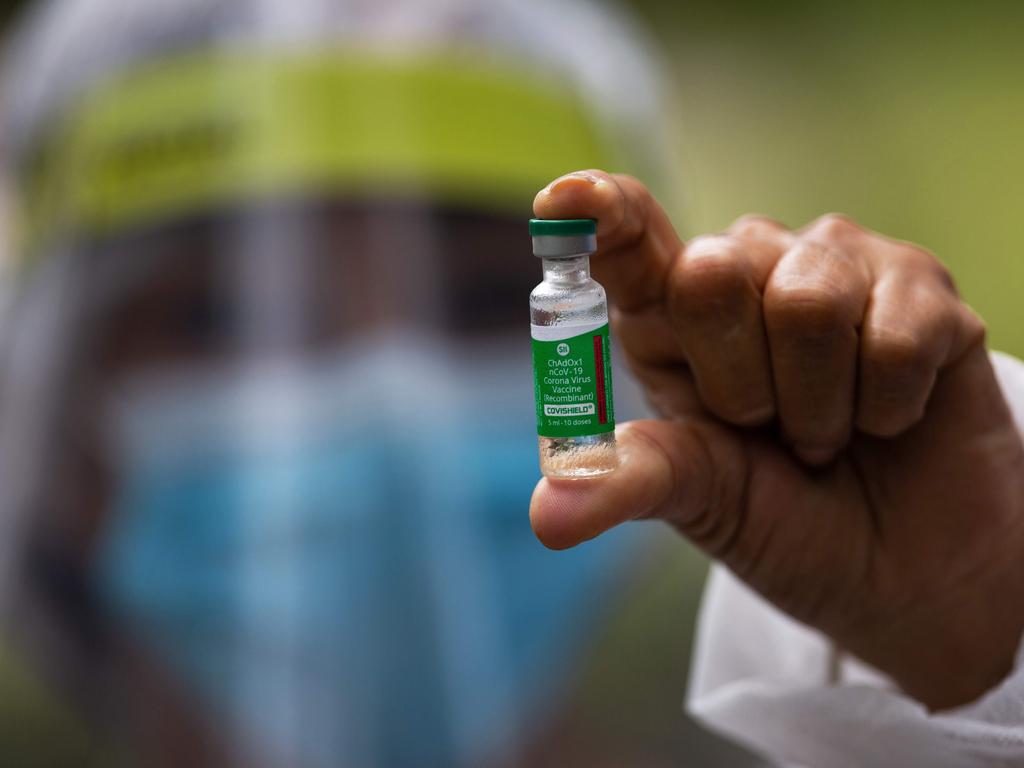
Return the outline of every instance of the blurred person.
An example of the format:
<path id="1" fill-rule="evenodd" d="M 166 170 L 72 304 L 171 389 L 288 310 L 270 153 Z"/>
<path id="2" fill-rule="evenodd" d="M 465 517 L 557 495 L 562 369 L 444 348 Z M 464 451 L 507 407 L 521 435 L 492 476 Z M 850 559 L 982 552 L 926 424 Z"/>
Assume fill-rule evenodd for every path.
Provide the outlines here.
<path id="1" fill-rule="evenodd" d="M 525 303 L 539 271 L 528 249 L 524 203 L 547 178 L 579 165 L 611 164 L 654 175 L 662 164 L 657 78 L 639 33 L 618 12 L 582 2 L 136 0 L 62 0 L 33 7 L 10 42 L 3 138 L 20 205 L 18 286 L 4 330 L 0 473 L 5 625 L 41 667 L 119 737 L 139 764 L 283 766 L 515 766 L 558 717 L 565 686 L 633 544 L 626 536 L 567 559 L 543 550 L 524 516 L 536 471 Z"/>
<path id="2" fill-rule="evenodd" d="M 511 765 L 527 762 L 542 722 L 558 722 L 559 692 L 630 552 L 621 530 L 563 558 L 535 547 L 521 518 L 536 470 L 523 321 L 536 266 L 524 247 L 522 196 L 568 166 L 623 166 L 650 180 L 660 167 L 654 76 L 620 18 L 581 3 L 103 2 L 49 2 L 22 24 L 11 59 L 4 137 L 20 185 L 22 273 L 6 339 L 0 450 L 6 619 L 25 647 L 97 717 L 115 726 L 144 765 Z M 663 419 L 623 426 L 624 467 L 607 481 L 539 485 L 531 514 L 540 539 L 561 549 L 633 517 L 664 517 L 731 570 L 715 569 L 704 610 L 690 708 L 711 726 L 781 762 L 807 766 L 977 766 L 1021 764 L 1020 672 L 1011 672 L 1021 633 L 1021 438 L 1003 398 L 1020 413 L 1024 384 L 1015 362 L 985 356 L 982 331 L 932 257 L 831 216 L 797 232 L 758 218 L 683 245 L 647 192 L 630 179 L 588 172 L 554 183 L 537 201 L 538 215 L 599 217 L 602 250 L 593 266 L 619 307 L 618 337 Z"/>
<path id="3" fill-rule="evenodd" d="M 689 710 L 708 725 L 782 764 L 814 767 L 965 768 L 1024 765 L 1024 364 L 1007 356 L 987 354 L 983 322 L 960 300 L 948 271 L 924 249 L 874 233 L 839 215 L 826 215 L 797 230 L 758 216 L 743 217 L 725 232 L 681 242 L 663 210 L 640 182 L 628 176 L 586 170 L 556 179 L 535 197 L 535 215 L 545 218 L 597 217 L 600 226 L 592 270 L 616 307 L 617 339 L 660 417 L 619 426 L 620 469 L 600 479 L 539 482 L 530 512 L 537 536 L 552 548 L 568 548 L 632 519 L 662 518 L 718 561 L 705 595 L 690 691 Z"/>

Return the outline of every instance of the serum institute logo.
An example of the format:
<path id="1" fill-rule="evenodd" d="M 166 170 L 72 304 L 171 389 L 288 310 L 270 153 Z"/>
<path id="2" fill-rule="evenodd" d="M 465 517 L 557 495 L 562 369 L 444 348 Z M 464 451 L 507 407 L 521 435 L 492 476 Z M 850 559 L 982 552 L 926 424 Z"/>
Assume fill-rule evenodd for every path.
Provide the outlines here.
<path id="1" fill-rule="evenodd" d="M 566 343 L 562 342 L 556 347 L 556 351 L 558 355 L 563 357 L 569 354 L 570 350 L 570 346 Z"/>

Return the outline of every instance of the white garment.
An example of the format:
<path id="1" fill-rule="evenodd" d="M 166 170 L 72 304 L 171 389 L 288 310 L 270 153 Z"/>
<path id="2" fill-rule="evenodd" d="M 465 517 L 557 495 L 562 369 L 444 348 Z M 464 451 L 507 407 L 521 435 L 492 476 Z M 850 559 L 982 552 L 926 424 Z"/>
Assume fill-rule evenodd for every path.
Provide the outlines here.
<path id="1" fill-rule="evenodd" d="M 1024 643 L 1018 652 L 1016 668 L 1002 683 L 975 702 L 959 709 L 931 715 L 922 705 L 899 692 L 889 678 L 846 655 L 837 659 L 835 648 L 825 636 L 787 617 L 718 565 L 712 570 L 701 611 L 688 706 L 689 711 L 708 727 L 782 764 L 810 768 L 983 768 L 1024 766 Z M 998 353 L 992 357 L 995 369 L 1019 430 L 1024 434 L 1024 363 Z"/>

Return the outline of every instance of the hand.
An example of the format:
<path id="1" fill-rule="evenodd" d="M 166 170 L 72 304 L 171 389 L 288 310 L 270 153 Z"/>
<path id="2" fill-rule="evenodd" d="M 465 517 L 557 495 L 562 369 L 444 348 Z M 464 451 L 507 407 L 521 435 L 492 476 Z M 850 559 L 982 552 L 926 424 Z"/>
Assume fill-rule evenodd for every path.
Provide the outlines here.
<path id="1" fill-rule="evenodd" d="M 627 520 L 662 517 L 779 608 L 831 637 L 839 646 L 889 674 L 908 694 L 934 709 L 963 704 L 980 695 L 1008 674 L 1024 628 L 1024 450 L 988 361 L 982 323 L 959 299 L 947 271 L 923 249 L 869 232 L 841 216 L 826 216 L 795 232 L 765 218 L 743 217 L 726 232 L 681 243 L 666 215 L 637 180 L 591 170 L 560 178 L 539 193 L 533 207 L 540 218 L 597 218 L 599 246 L 591 267 L 613 301 L 615 339 L 662 419 L 622 424 L 617 433 L 622 464 L 613 474 L 592 480 L 540 481 L 531 504 L 531 522 L 540 541 L 553 548 L 571 547 Z"/>

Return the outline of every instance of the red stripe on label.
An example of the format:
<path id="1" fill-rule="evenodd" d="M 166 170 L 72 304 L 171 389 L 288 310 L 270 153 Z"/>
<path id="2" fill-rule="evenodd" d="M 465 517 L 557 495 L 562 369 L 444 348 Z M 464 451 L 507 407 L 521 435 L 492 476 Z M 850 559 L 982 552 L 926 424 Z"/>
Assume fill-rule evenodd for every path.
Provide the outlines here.
<path id="1" fill-rule="evenodd" d="M 603 342 L 603 335 L 595 335 L 593 337 L 597 407 L 598 420 L 601 425 L 607 423 L 607 415 L 605 385 L 605 373 Z"/>

